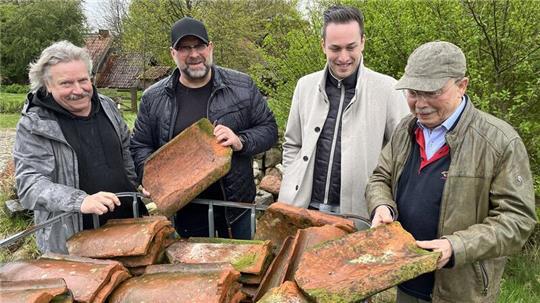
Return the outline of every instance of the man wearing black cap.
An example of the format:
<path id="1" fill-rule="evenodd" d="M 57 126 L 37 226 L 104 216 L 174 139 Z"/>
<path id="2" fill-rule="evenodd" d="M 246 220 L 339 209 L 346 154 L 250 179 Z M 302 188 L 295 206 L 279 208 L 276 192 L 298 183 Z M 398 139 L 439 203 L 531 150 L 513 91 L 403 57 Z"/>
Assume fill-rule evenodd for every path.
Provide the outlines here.
<path id="1" fill-rule="evenodd" d="M 419 247 L 441 252 L 436 271 L 402 283 L 398 288 L 398 303 L 443 302 L 496 302 L 507 255 L 518 252 L 534 229 L 536 221 L 533 183 L 526 149 L 519 135 L 505 122 L 475 108 L 467 95 L 466 59 L 460 48 L 449 42 L 438 41 L 423 44 L 410 55 L 403 76 L 396 85 L 396 89 L 404 89 L 412 114 L 402 120 L 395 130 L 391 140 L 382 151 L 378 165 L 370 179 L 366 192 L 369 211 L 373 214 L 372 227 L 397 220 L 414 236 Z"/>
<path id="2" fill-rule="evenodd" d="M 143 94 L 131 142 L 131 149 L 139 179 L 142 179 L 144 162 L 151 154 L 193 123 L 204 117 L 215 123 L 214 134 L 222 146 L 230 146 L 233 150 L 232 165 L 229 173 L 202 193 L 199 198 L 244 202 L 253 202 L 255 197 L 255 188 L 252 165 L 252 156 L 267 150 L 277 142 L 277 127 L 273 114 L 250 77 L 240 72 L 213 65 L 213 44 L 209 39 L 204 23 L 186 16 L 173 25 L 171 32 L 171 55 L 177 66 L 172 75 L 151 86 Z M 217 208 L 215 218 L 217 236 L 246 239 L 250 237 L 249 215 L 247 211 L 231 208 Z M 209 236 L 208 226 L 207 207 L 203 205 L 189 204 L 177 213 L 176 227 L 181 237 L 202 236 Z"/>

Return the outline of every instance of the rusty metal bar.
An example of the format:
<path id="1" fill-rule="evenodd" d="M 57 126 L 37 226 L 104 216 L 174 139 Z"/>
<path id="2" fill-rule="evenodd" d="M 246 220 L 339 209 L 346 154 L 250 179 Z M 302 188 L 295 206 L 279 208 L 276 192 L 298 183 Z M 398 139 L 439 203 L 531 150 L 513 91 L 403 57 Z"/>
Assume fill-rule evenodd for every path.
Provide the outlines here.
<path id="1" fill-rule="evenodd" d="M 41 229 L 46 227 L 51 224 L 58 223 L 56 222 L 61 221 L 65 218 L 73 214 L 69 212 L 65 212 L 67 213 L 64 213 L 49 219 L 40 224 L 32 226 L 23 231 L 17 233 L 5 239 L 1 240 L 0 241 L 0 247 L 6 247 L 18 240 L 31 234 Z"/>
<path id="2" fill-rule="evenodd" d="M 220 206 L 237 208 L 250 209 L 251 237 L 254 237 L 256 226 L 256 210 L 265 211 L 267 206 L 259 206 L 252 203 L 248 203 L 203 199 L 194 199 L 191 203 L 201 204 L 209 206 L 208 214 L 209 224 L 209 237 L 215 237 L 214 206 Z M 12 243 L 38 230 L 46 227 L 59 221 L 63 222 L 68 216 L 73 215 L 76 222 L 74 222 L 74 227 L 82 230 L 82 213 L 63 213 L 48 220 L 40 224 L 32 226 L 3 240 L 0 240 L 0 247 L 8 246 Z M 115 194 L 118 198 L 125 197 L 133 197 L 133 201 L 132 205 L 133 209 L 133 214 L 135 218 L 140 217 L 137 198 L 143 197 L 142 193 L 134 192 L 121 192 Z M 92 217 L 94 229 L 100 227 L 99 220 L 99 216 L 95 214 Z M 171 219 L 174 227 L 174 216 Z M 67 226 L 64 224 L 67 233 Z"/>

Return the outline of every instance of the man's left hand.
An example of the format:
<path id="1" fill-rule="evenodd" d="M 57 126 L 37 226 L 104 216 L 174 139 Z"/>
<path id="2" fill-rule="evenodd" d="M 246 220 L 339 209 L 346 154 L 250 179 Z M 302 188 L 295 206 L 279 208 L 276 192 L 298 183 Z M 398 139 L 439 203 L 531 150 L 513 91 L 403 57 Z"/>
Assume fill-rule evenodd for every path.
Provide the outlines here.
<path id="1" fill-rule="evenodd" d="M 226 146 L 230 146 L 233 150 L 234 151 L 240 151 L 243 147 L 243 145 L 239 137 L 229 128 L 223 125 L 217 125 L 214 129 L 214 134 L 219 144 L 226 147 Z"/>
<path id="2" fill-rule="evenodd" d="M 416 244 L 421 248 L 441 252 L 441 256 L 438 260 L 437 264 L 437 268 L 440 269 L 444 267 L 448 262 L 453 252 L 451 244 L 448 239 L 435 239 L 437 240 L 425 241 L 416 241 Z"/>

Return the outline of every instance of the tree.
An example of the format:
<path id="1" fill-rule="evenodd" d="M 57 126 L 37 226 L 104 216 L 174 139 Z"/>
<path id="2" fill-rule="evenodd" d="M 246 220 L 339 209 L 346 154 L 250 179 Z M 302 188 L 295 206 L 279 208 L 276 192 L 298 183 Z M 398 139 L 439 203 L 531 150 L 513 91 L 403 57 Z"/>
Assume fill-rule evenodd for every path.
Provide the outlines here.
<path id="1" fill-rule="evenodd" d="M 540 94 L 540 44 L 540 18 L 540 8 L 535 1 L 529 0 L 482 1 L 452 0 L 411 1 L 407 0 L 349 0 L 342 3 L 360 8 L 365 16 L 366 45 L 364 52 L 364 64 L 375 70 L 398 78 L 402 75 L 409 54 L 417 47 L 426 42 L 437 40 L 449 41 L 461 47 L 467 59 L 470 82 L 468 93 L 475 106 L 508 122 L 516 128 L 527 146 L 535 179 L 536 191 L 540 194 L 540 123 L 540 105 L 538 101 Z M 252 73 L 269 97 L 283 130 L 296 81 L 305 74 L 322 68 L 325 62 L 312 59 L 322 55 L 318 44 L 321 12 L 333 2 L 323 0 L 315 3 L 315 10 L 308 12 L 309 26 L 291 30 L 281 51 L 272 53 L 265 51 L 264 62 L 252 67 Z M 274 31 L 264 39 L 271 42 Z M 305 44 L 309 49 L 303 48 Z"/>
<path id="2" fill-rule="evenodd" d="M 127 16 L 129 5 L 132 0 L 108 0 L 104 2 L 101 2 L 98 10 L 102 17 L 101 21 L 97 23 L 100 29 L 106 29 L 110 30 L 113 35 L 118 38 L 117 41 L 120 41 L 124 31 L 123 26 L 123 21 Z"/>
<path id="3" fill-rule="evenodd" d="M 214 61 L 221 65 L 247 72 L 250 66 L 261 60 L 258 48 L 265 36 L 269 34 L 267 24 L 275 18 L 286 16 L 297 19 L 299 14 L 296 10 L 296 1 L 276 0 L 270 1 L 264 0 L 242 1 L 214 0 L 158 0 L 154 1 L 134 0 L 131 5 L 125 27 L 124 45 L 134 51 L 146 51 L 153 57 L 163 64 L 173 64 L 169 54 L 170 38 L 170 28 L 174 22 L 185 16 L 190 16 L 204 22 L 208 30 L 210 38 L 214 44 Z"/>
<path id="4" fill-rule="evenodd" d="M 10 83 L 23 83 L 27 81 L 27 67 L 30 62 L 35 59 L 44 48 L 57 41 L 68 40 L 77 45 L 82 45 L 83 39 L 85 19 L 82 11 L 81 2 L 72 0 L 58 0 L 54 1 L 7 1 L 0 3 L 0 13 L 2 11 L 0 43 L 0 70 L 2 81 Z"/>

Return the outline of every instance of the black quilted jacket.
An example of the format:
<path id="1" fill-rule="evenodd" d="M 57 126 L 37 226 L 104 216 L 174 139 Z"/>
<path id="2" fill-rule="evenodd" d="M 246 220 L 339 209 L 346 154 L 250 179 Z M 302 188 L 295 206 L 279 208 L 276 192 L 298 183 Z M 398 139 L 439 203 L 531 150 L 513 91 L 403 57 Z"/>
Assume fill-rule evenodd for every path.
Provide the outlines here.
<path id="1" fill-rule="evenodd" d="M 217 121 L 233 130 L 243 140 L 243 150 L 233 153 L 231 169 L 229 173 L 220 180 L 226 200 L 241 202 L 253 202 L 256 190 L 253 177 L 252 156 L 265 151 L 272 147 L 277 142 L 277 126 L 274 116 L 263 97 L 249 76 L 240 72 L 213 65 L 213 86 L 206 117 L 212 122 Z M 172 75 L 156 83 L 147 89 L 143 94 L 137 118 L 131 140 L 130 146 L 139 181 L 142 180 L 144 162 L 152 153 L 172 139 L 177 112 L 176 107 L 174 85 L 178 82 L 180 70 L 176 69 Z"/>

